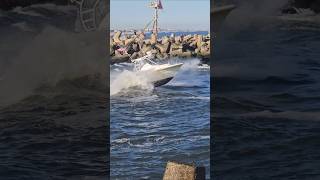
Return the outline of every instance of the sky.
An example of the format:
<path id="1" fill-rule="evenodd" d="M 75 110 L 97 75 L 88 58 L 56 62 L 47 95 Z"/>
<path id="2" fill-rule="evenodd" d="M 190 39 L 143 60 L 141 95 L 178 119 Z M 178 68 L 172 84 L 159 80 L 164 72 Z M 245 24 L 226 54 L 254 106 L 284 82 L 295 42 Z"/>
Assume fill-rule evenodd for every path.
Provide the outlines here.
<path id="1" fill-rule="evenodd" d="M 163 10 L 159 10 L 159 27 L 163 29 L 188 30 L 201 30 L 210 31 L 210 0 L 161 0 L 163 8 Z M 148 7 L 152 0 L 110 0 L 110 21 L 111 29 L 143 29 L 146 24 L 152 20 L 154 9 Z M 151 28 L 152 24 L 149 27 Z"/>

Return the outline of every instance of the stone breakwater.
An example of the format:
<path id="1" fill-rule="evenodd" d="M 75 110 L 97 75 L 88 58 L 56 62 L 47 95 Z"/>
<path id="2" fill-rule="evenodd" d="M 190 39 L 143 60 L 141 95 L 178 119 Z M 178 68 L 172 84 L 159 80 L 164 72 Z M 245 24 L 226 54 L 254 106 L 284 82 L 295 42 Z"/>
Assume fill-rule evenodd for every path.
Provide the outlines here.
<path id="1" fill-rule="evenodd" d="M 165 59 L 174 57 L 185 58 L 198 57 L 204 61 L 208 61 L 210 57 L 210 35 L 199 35 L 201 34 L 176 36 L 173 34 L 157 39 L 155 35 L 151 34 L 150 38 L 146 39 L 145 33 L 138 33 L 131 35 L 122 36 L 122 32 L 118 31 L 110 38 L 110 47 L 111 63 L 130 62 L 130 58 L 133 59 L 141 57 L 147 54 L 145 53 L 149 51 L 155 54 L 157 59 Z"/>

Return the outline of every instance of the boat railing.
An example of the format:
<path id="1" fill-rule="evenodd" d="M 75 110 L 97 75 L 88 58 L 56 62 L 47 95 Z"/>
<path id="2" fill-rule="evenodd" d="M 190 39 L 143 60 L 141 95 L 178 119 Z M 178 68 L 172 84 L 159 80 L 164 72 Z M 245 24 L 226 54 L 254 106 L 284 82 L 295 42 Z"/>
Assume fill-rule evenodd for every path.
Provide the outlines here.
<path id="1" fill-rule="evenodd" d="M 137 70 L 139 70 L 147 63 L 156 65 L 159 64 L 152 60 L 153 58 L 153 54 L 147 54 L 147 55 L 140 58 L 135 59 L 131 59 L 131 61 L 134 65 L 134 69 Z"/>

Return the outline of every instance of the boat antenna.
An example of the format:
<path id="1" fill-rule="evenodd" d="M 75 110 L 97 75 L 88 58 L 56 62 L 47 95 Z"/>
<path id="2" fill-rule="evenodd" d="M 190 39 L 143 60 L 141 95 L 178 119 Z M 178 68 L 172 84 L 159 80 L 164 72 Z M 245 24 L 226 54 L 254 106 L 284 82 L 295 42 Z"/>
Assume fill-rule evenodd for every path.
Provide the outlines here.
<path id="1" fill-rule="evenodd" d="M 151 2 L 150 7 L 155 9 L 154 16 L 152 20 L 146 24 L 147 25 L 143 28 L 142 32 L 144 33 L 150 24 L 153 23 L 153 31 L 152 29 L 154 36 L 155 34 L 156 40 L 158 36 L 158 11 L 159 9 L 163 9 L 163 7 L 161 1 L 162 0 L 157 0 L 153 2 Z M 137 36 L 136 36 L 132 39 L 134 40 L 139 37 Z M 126 47 L 125 50 L 128 50 L 128 47 Z"/>
<path id="2" fill-rule="evenodd" d="M 153 19 L 149 22 L 148 22 L 146 26 L 144 27 L 143 32 L 144 34 L 145 31 L 152 22 L 153 22 L 153 31 L 152 29 L 154 36 L 155 34 L 156 40 L 158 36 L 158 11 L 159 9 L 163 9 L 163 7 L 161 1 L 162 0 L 157 0 L 152 2 L 151 1 L 150 7 L 155 9 L 154 15 Z M 129 49 L 129 46 L 128 46 L 126 48 L 125 46 L 125 51 L 127 54 L 127 50 Z M 137 37 L 138 38 L 137 34 L 133 39 L 134 41 Z M 129 55 L 129 59 L 132 60 L 132 59 Z"/>
<path id="3" fill-rule="evenodd" d="M 156 38 L 157 40 L 158 34 L 158 11 L 159 9 L 163 9 L 162 5 L 161 0 L 157 0 L 153 2 L 151 2 L 150 7 L 153 8 L 154 8 L 153 26 L 152 31 Z"/>

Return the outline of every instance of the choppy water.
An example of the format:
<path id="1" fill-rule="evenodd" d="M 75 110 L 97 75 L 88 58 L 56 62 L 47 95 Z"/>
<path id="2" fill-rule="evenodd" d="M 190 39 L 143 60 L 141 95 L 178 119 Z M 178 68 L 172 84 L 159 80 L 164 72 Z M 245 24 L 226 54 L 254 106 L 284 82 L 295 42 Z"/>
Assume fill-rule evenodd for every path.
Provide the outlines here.
<path id="1" fill-rule="evenodd" d="M 67 91 L 53 95 L 46 94 L 31 96 L 27 99 L 14 105 L 1 109 L 0 115 L 1 141 L 0 149 L 1 153 L 0 172 L 1 176 L 7 179 L 81 179 L 85 178 L 104 179 L 107 175 L 107 155 L 106 138 L 107 134 L 106 109 L 106 98 L 105 91 L 87 90 L 76 86 Z M 75 89 L 79 92 L 77 94 L 73 93 Z"/>
<path id="2" fill-rule="evenodd" d="M 95 33 L 83 34 L 74 32 L 75 8 L 46 4 L 0 12 L 0 129 L 0 179 L 105 179 L 108 174 L 108 154 L 107 139 L 108 135 L 107 106 L 107 91 L 105 74 L 101 73 L 106 71 L 105 45 L 104 34 Z"/>
<path id="3" fill-rule="evenodd" d="M 244 18 L 244 22 L 239 22 L 239 13 L 237 17 L 231 15 L 228 20 L 233 28 L 225 28 L 215 42 L 214 65 L 214 80 L 215 98 L 213 108 L 213 131 L 215 144 L 212 152 L 213 158 L 213 171 L 215 179 L 320 179 L 320 158 L 318 150 L 320 146 L 320 123 L 319 119 L 320 107 L 319 95 L 320 85 L 319 77 L 320 67 L 320 53 L 319 49 L 320 43 L 320 24 L 315 23 L 295 22 L 260 19 L 253 20 Z M 233 21 L 237 19 L 238 23 Z"/>
<path id="4" fill-rule="evenodd" d="M 181 70 L 173 80 L 166 85 L 154 89 L 143 82 L 141 88 L 131 88 L 127 89 L 126 86 L 121 86 L 122 80 L 118 78 L 121 74 L 123 68 L 128 69 L 128 65 L 118 65 L 112 67 L 110 92 L 116 92 L 112 89 L 122 87 L 122 91 L 118 91 L 111 96 L 110 126 L 111 130 L 111 152 L 110 156 L 111 170 L 111 179 L 161 179 L 163 175 L 167 160 L 189 163 L 195 163 L 198 165 L 206 167 L 207 177 L 209 177 L 209 155 L 210 128 L 209 113 L 210 87 L 209 68 L 205 69 L 199 69 L 197 65 L 199 60 L 193 59 L 182 61 L 185 63 Z M 133 85 L 138 85 L 140 79 L 136 79 L 137 83 Z M 121 72 L 116 73 L 116 69 Z"/>

